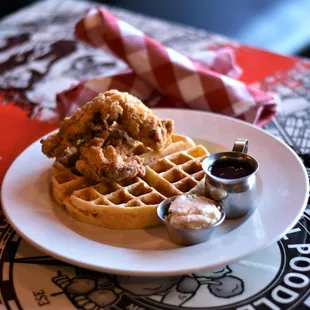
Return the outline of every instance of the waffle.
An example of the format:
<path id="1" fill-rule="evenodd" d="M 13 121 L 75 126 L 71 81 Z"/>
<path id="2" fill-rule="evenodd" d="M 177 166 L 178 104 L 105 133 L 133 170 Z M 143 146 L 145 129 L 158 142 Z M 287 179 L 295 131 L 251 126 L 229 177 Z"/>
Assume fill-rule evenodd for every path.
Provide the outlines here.
<path id="1" fill-rule="evenodd" d="M 70 197 L 73 191 L 81 189 L 89 186 L 94 185 L 99 182 L 92 181 L 83 176 L 75 169 L 70 169 L 65 167 L 60 163 L 56 161 L 53 166 L 52 171 L 52 192 L 55 199 L 59 204 L 62 204 L 66 198 Z M 169 154 L 177 152 L 194 146 L 195 144 L 192 139 L 181 135 L 172 135 L 172 143 L 168 147 L 161 151 L 152 151 L 148 148 L 141 144 L 137 144 L 137 145 L 133 151 L 134 155 L 138 155 L 144 158 L 144 164 L 147 165 L 158 159 L 163 157 Z"/>
<path id="2" fill-rule="evenodd" d="M 97 182 L 91 180 L 83 176 L 75 169 L 70 169 L 65 167 L 59 162 L 55 161 L 53 165 L 51 174 L 52 192 L 53 196 L 57 202 L 57 203 L 62 204 L 66 198 L 70 197 L 73 192 L 77 190 L 91 186 L 96 184 Z"/>
<path id="3" fill-rule="evenodd" d="M 160 221 L 156 213 L 156 209 L 159 203 L 168 197 L 179 194 L 191 192 L 196 192 L 199 188 L 204 175 L 201 164 L 202 160 L 208 155 L 208 151 L 201 145 L 196 146 L 192 140 L 187 137 L 174 135 L 172 145 L 162 151 L 149 151 L 141 154 L 146 163 L 146 174 L 143 178 L 138 177 L 118 182 L 106 180 L 96 184 L 88 184 L 89 180 L 56 162 L 53 167 L 52 178 L 53 194 L 58 203 L 63 203 L 71 216 L 80 221 L 108 228 L 119 229 L 139 229 L 159 225 Z"/>

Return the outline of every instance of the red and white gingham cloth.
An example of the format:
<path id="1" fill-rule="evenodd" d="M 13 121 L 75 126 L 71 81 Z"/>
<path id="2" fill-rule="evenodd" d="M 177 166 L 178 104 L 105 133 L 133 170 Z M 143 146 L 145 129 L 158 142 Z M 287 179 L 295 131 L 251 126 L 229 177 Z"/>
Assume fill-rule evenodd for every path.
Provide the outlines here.
<path id="1" fill-rule="evenodd" d="M 97 93 L 112 89 L 117 89 L 121 91 L 126 91 L 138 97 L 147 105 L 151 107 L 175 107 L 210 111 L 242 119 L 260 126 L 266 123 L 275 115 L 277 105 L 275 99 L 270 95 L 250 87 L 231 77 L 236 77 L 240 72 L 239 68 L 235 65 L 230 53 L 226 51 L 210 52 L 208 59 L 197 61 L 161 44 L 147 36 L 142 32 L 123 21 L 119 20 L 104 9 L 96 9 L 91 11 L 76 24 L 75 34 L 77 38 L 97 48 L 107 48 L 118 57 L 129 65 L 128 72 L 112 76 L 87 80 L 57 95 L 57 107 L 61 118 L 71 114 L 78 107 L 94 97 Z"/>

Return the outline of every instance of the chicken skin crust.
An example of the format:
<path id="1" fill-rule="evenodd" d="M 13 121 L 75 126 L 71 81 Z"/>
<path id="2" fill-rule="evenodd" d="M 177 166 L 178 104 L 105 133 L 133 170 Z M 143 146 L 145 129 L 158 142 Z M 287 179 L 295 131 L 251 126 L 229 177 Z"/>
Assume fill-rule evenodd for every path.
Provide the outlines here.
<path id="1" fill-rule="evenodd" d="M 75 112 L 72 116 L 65 119 L 57 132 L 40 141 L 42 145 L 42 151 L 47 157 L 56 159 L 67 165 L 74 165 L 80 173 L 97 181 L 107 178 L 117 181 L 133 177 L 137 175 L 143 176 L 145 172 L 143 165 L 143 160 L 139 157 L 131 153 L 131 151 L 137 141 L 154 150 L 160 150 L 171 144 L 171 138 L 174 127 L 173 120 L 161 120 L 147 107 L 137 98 L 128 93 L 120 92 L 116 90 L 110 90 L 106 92 L 98 94 L 93 100 L 87 103 Z"/>

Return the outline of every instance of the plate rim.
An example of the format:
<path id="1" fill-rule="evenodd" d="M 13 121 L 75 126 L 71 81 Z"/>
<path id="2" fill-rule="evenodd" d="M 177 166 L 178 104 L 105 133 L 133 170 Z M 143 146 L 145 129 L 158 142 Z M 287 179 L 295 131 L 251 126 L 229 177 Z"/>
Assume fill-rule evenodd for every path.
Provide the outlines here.
<path id="1" fill-rule="evenodd" d="M 276 236 L 269 238 L 267 242 L 255 248 L 255 250 L 235 257 L 236 258 L 221 260 L 220 264 L 216 263 L 208 266 L 183 268 L 181 270 L 165 271 L 141 271 L 137 270 L 131 271 L 102 266 L 98 266 L 71 258 L 65 256 L 47 248 L 33 240 L 21 231 L 10 217 L 6 209 L 4 201 L 4 191 L 9 174 L 15 162 L 34 144 L 41 140 L 41 139 L 58 130 L 55 129 L 44 135 L 27 146 L 13 161 L 5 173 L 1 187 L 1 203 L 3 212 L 7 220 L 12 227 L 18 234 L 23 239 L 38 249 L 62 261 L 93 270 L 121 275 L 158 277 L 159 276 L 175 276 L 216 268 L 216 266 L 224 265 L 234 263 L 265 248 L 278 241 L 290 230 L 294 227 L 303 213 L 307 205 L 309 189 L 309 179 L 305 168 L 301 160 L 295 152 L 285 143 L 278 139 L 273 135 L 258 127 L 245 121 L 228 116 L 216 113 L 206 111 L 175 108 L 151 108 L 155 111 L 179 111 L 183 113 L 198 114 L 206 114 L 212 117 L 221 118 L 247 126 L 251 127 L 279 142 L 295 157 L 303 171 L 305 184 L 307 189 L 304 194 L 303 205 L 291 224 L 280 237 Z M 168 250 L 160 250 L 164 252 Z"/>

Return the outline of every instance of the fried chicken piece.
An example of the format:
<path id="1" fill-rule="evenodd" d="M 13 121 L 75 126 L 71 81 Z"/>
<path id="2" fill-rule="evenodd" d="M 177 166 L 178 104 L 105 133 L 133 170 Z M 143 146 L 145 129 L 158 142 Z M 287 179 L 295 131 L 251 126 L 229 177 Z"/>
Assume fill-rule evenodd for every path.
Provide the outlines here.
<path id="1" fill-rule="evenodd" d="M 161 120 L 154 115 L 151 110 L 147 107 L 137 98 L 127 93 L 123 93 L 116 90 L 110 90 L 97 96 L 92 100 L 76 111 L 72 116 L 65 119 L 62 124 L 58 132 L 46 138 L 41 140 L 42 146 L 42 152 L 49 157 L 57 157 L 61 156 L 67 147 L 79 147 L 81 144 L 89 142 L 92 138 L 99 135 L 103 136 L 112 124 L 116 122 L 122 126 L 132 138 L 139 140 L 147 146 L 155 150 L 160 150 L 171 143 L 171 137 L 173 130 L 173 120 Z"/>
<path id="2" fill-rule="evenodd" d="M 127 155 L 129 155 L 132 149 L 141 143 L 137 141 L 130 137 L 126 131 L 121 126 L 117 125 L 110 128 L 109 133 L 107 137 L 104 142 L 104 146 L 110 145 L 115 146 L 117 147 L 122 146 L 122 150 L 125 154 L 127 151 Z"/>
<path id="3" fill-rule="evenodd" d="M 76 162 L 79 159 L 80 155 L 80 151 L 73 147 L 71 149 L 68 147 L 67 147 L 64 152 L 63 156 L 59 157 L 58 160 L 61 164 L 68 168 L 72 168 L 74 167 Z"/>
<path id="4" fill-rule="evenodd" d="M 143 165 L 143 159 L 138 156 L 128 156 L 130 149 L 130 145 L 122 144 L 115 147 L 111 145 L 104 146 L 104 140 L 99 138 L 94 138 L 90 146 L 81 147 L 81 154 L 80 158 L 76 163 L 77 170 L 85 176 L 97 181 L 107 178 L 116 181 L 134 177 L 138 175 L 144 176 L 145 172 L 145 169 Z"/>
<path id="5" fill-rule="evenodd" d="M 45 139 L 41 139 L 42 147 L 42 151 L 46 156 L 51 158 L 63 156 L 67 147 L 74 147 L 78 148 L 83 144 L 89 142 L 94 137 L 99 136 L 102 138 L 106 138 L 109 134 L 109 128 L 113 122 L 119 119 L 122 109 L 117 103 L 112 103 L 109 105 L 102 105 L 101 101 L 96 99 L 97 97 L 92 101 L 87 103 L 81 108 L 76 111 L 72 116 L 65 119 L 61 125 L 58 132 L 49 136 Z"/>
<path id="6" fill-rule="evenodd" d="M 48 157 L 55 158 L 71 165 L 76 160 L 75 167 L 80 173 L 97 181 L 107 178 L 117 181 L 136 176 L 137 175 L 144 175 L 145 171 L 143 165 L 142 159 L 131 152 L 137 140 L 144 144 L 145 146 L 155 150 L 160 150 L 171 143 L 171 137 L 173 130 L 173 120 L 161 120 L 154 115 L 151 110 L 144 105 L 140 100 L 127 93 L 122 93 L 116 90 L 110 90 L 97 96 L 92 100 L 76 111 L 72 116 L 65 119 L 62 124 L 58 132 L 40 141 L 42 144 L 42 152 Z"/>
<path id="7" fill-rule="evenodd" d="M 153 114 L 153 112 L 138 99 L 135 97 L 127 93 L 123 93 L 113 90 L 105 93 L 112 102 L 118 101 L 122 107 L 123 111 L 118 122 L 118 123 L 122 125 L 131 137 L 140 141 L 146 146 L 156 150 L 160 150 L 171 144 L 171 136 L 174 128 L 172 120 L 161 120 Z"/>

